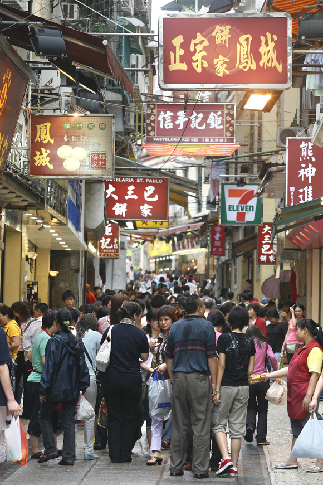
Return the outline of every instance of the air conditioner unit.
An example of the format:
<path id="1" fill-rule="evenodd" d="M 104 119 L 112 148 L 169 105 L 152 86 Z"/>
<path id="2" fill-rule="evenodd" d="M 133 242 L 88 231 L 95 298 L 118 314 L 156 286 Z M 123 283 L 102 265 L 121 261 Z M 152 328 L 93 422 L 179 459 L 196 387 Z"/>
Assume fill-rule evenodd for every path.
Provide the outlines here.
<path id="1" fill-rule="evenodd" d="M 79 17 L 79 8 L 78 4 L 74 3 L 62 3 L 61 6 L 61 14 L 60 16 L 61 20 L 77 20 Z"/>
<path id="2" fill-rule="evenodd" d="M 305 130 L 303 128 L 295 127 L 280 127 L 278 128 L 277 137 L 277 146 L 280 147 L 286 147 L 286 138 L 291 137 L 296 137 L 300 132 Z"/>
<path id="3" fill-rule="evenodd" d="M 41 72 L 40 81 L 40 85 L 42 88 L 53 89 L 58 88 L 61 84 L 61 79 L 59 71 L 55 70 L 42 70 Z"/>

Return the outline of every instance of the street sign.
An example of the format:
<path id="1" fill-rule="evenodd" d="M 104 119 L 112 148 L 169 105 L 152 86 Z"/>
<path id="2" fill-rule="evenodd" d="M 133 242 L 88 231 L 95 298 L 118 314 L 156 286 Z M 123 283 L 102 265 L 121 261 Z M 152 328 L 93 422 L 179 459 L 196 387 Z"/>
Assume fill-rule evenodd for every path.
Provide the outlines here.
<path id="1" fill-rule="evenodd" d="M 236 183 L 221 183 L 221 202 L 220 221 L 221 225 L 261 225 L 262 221 L 262 199 L 254 196 L 258 188 L 257 184 L 248 183 L 241 187 L 238 187 Z"/>
<path id="2" fill-rule="evenodd" d="M 168 90 L 242 89 L 246 90 L 255 89 L 285 90 L 291 86 L 292 78 L 292 19 L 288 13 L 257 13 L 239 14 L 235 13 L 215 14 L 183 13 L 176 14 L 167 12 L 159 18 L 159 84 L 161 89 Z"/>
<path id="3" fill-rule="evenodd" d="M 105 234 L 100 238 L 99 243 L 99 257 L 104 258 L 112 258 L 116 259 L 120 258 L 120 226 L 115 224 L 107 223 L 105 230 Z"/>
<path id="4" fill-rule="evenodd" d="M 169 178 L 127 177 L 119 177 L 110 182 L 105 182 L 106 194 L 106 204 L 107 218 L 115 220 L 124 220 L 128 221 L 133 220 L 137 221 L 140 220 L 144 221 L 148 220 L 157 221 L 168 221 L 169 189 Z"/>
<path id="5" fill-rule="evenodd" d="M 271 245 L 271 235 L 273 223 L 265 223 L 258 227 L 257 262 L 262 265 L 267 264 L 276 265 L 277 241 L 277 237 Z"/>
<path id="6" fill-rule="evenodd" d="M 210 252 L 212 256 L 224 256 L 225 254 L 225 237 L 224 226 L 219 226 L 213 225 L 215 226 L 211 226 L 211 235 L 210 248 Z"/>

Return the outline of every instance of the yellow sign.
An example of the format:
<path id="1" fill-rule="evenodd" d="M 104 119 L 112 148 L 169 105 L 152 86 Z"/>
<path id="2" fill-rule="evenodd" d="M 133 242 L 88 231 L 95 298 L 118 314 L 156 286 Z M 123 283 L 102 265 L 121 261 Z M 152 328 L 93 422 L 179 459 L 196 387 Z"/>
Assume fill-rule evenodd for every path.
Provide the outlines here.
<path id="1" fill-rule="evenodd" d="M 136 224 L 137 228 L 166 228 L 166 230 L 169 226 L 169 225 L 168 221 L 136 221 Z"/>
<path id="2" fill-rule="evenodd" d="M 168 254 L 172 253 L 172 243 L 166 243 L 166 241 L 162 241 L 157 238 L 158 239 L 155 239 L 154 243 L 149 242 L 148 245 L 148 257 L 153 257 L 164 254 Z"/>

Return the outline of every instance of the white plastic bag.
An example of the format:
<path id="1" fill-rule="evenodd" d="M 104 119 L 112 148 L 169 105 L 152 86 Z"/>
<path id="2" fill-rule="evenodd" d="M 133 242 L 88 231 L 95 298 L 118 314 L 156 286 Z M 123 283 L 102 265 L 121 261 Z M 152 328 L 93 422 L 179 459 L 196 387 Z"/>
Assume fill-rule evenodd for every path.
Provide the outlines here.
<path id="1" fill-rule="evenodd" d="M 15 418 L 13 417 L 10 425 L 5 431 L 6 446 L 7 456 L 7 461 L 11 461 L 16 462 L 22 460 L 21 440 L 20 423 L 19 418 Z"/>
<path id="2" fill-rule="evenodd" d="M 151 416 L 167 416 L 170 412 L 172 401 L 172 388 L 170 380 L 164 380 L 164 375 L 159 381 L 158 376 L 157 370 L 154 375 L 153 382 L 149 386 L 149 411 Z"/>
<path id="3" fill-rule="evenodd" d="M 274 382 L 271 386 L 267 391 L 265 398 L 270 402 L 277 405 L 282 405 L 286 404 L 287 400 L 287 386 L 285 382 L 283 381 L 282 380 L 280 385 L 277 381 L 274 381 Z"/>
<path id="4" fill-rule="evenodd" d="M 96 357 L 96 368 L 98 371 L 105 372 L 110 363 L 111 345 L 111 326 L 110 329 L 107 335 L 106 339 L 99 350 Z"/>
<path id="5" fill-rule="evenodd" d="M 84 396 L 82 395 L 80 399 L 80 403 L 77 412 L 77 420 L 86 420 L 91 418 L 95 416 L 95 413 L 93 408 L 90 403 L 86 400 Z"/>
<path id="6" fill-rule="evenodd" d="M 305 425 L 297 439 L 291 453 L 290 458 L 300 458 L 323 459 L 323 420 L 316 420 L 317 417 L 315 413 L 312 413 L 312 415 Z"/>

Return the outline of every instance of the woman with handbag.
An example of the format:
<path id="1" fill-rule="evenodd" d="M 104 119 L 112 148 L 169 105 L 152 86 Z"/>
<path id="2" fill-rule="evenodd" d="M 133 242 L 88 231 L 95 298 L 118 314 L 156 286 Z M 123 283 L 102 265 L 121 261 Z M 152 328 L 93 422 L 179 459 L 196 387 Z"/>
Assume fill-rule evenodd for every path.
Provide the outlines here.
<path id="1" fill-rule="evenodd" d="M 302 344 L 302 342 L 298 342 L 296 333 L 297 322 L 304 318 L 305 312 L 305 307 L 301 304 L 297 304 L 290 308 L 292 318 L 291 319 L 288 324 L 288 330 L 284 342 L 282 346 L 282 352 L 286 351 L 287 360 L 289 364 L 293 356 L 296 351 Z"/>
<path id="2" fill-rule="evenodd" d="M 249 396 L 247 408 L 246 427 L 246 432 L 245 439 L 248 443 L 253 441 L 253 433 L 257 428 L 257 445 L 267 445 L 271 444 L 267 440 L 267 423 L 268 401 L 265 399 L 266 393 L 269 388 L 269 382 L 257 382 L 257 383 L 249 385 Z M 246 335 L 254 340 L 256 352 L 255 357 L 255 365 L 253 373 L 255 375 L 261 375 L 267 372 L 266 367 L 266 361 L 268 357 L 275 372 L 277 369 L 277 361 L 275 355 L 272 350 L 271 346 L 267 344 L 265 335 L 261 332 L 259 328 L 255 326 L 251 326 L 246 330 Z"/>
<path id="3" fill-rule="evenodd" d="M 172 324 L 177 321 L 176 312 L 174 307 L 169 305 L 164 305 L 159 310 L 157 314 L 157 319 L 159 323 L 160 333 L 156 339 L 150 342 L 150 347 L 153 354 L 153 358 L 151 366 L 156 371 L 158 371 L 158 377 L 164 376 L 164 380 L 170 379 L 167 370 L 167 366 L 165 362 L 165 357 L 164 353 L 167 343 L 167 338 Z M 145 463 L 149 466 L 151 466 L 162 463 L 163 459 L 161 455 L 161 441 L 162 437 L 164 416 L 151 416 L 151 444 L 150 449 L 152 457 Z"/>
<path id="4" fill-rule="evenodd" d="M 97 393 L 97 388 L 95 372 L 95 366 L 96 356 L 100 346 L 101 337 L 97 320 L 94 314 L 83 314 L 76 326 L 76 331 L 77 337 L 81 339 L 84 345 L 85 359 L 90 376 L 90 385 L 87 389 L 84 395 L 85 399 L 95 408 Z M 84 421 L 84 460 L 93 460 L 99 458 L 94 452 L 95 416 L 94 416 Z"/>
<path id="5" fill-rule="evenodd" d="M 111 327 L 111 343 L 110 362 L 105 373 L 105 381 L 104 396 L 106 401 L 108 413 L 108 428 L 109 456 L 113 463 L 131 462 L 131 452 L 134 442 L 137 419 L 137 414 L 141 395 L 142 383 L 140 368 L 140 359 L 144 361 L 148 359 L 149 348 L 147 339 L 144 331 L 136 326 L 135 316 L 141 314 L 141 307 L 135 302 L 126 302 L 118 311 L 117 317 L 120 323 Z"/>
<path id="6" fill-rule="evenodd" d="M 265 379 L 287 377 L 287 409 L 291 424 L 292 440 L 292 448 L 306 423 L 310 417 L 309 406 L 317 383 L 321 373 L 323 358 L 323 332 L 321 326 L 316 324 L 312 319 L 298 319 L 296 323 L 296 337 L 298 342 L 302 342 L 304 345 L 298 349 L 292 357 L 289 366 L 270 373 L 262 374 Z M 277 465 L 275 468 L 280 469 L 298 469 L 297 458 L 288 458 L 288 460 Z M 314 470 L 309 471 L 320 471 L 323 466 L 323 460 L 317 460 Z"/>

